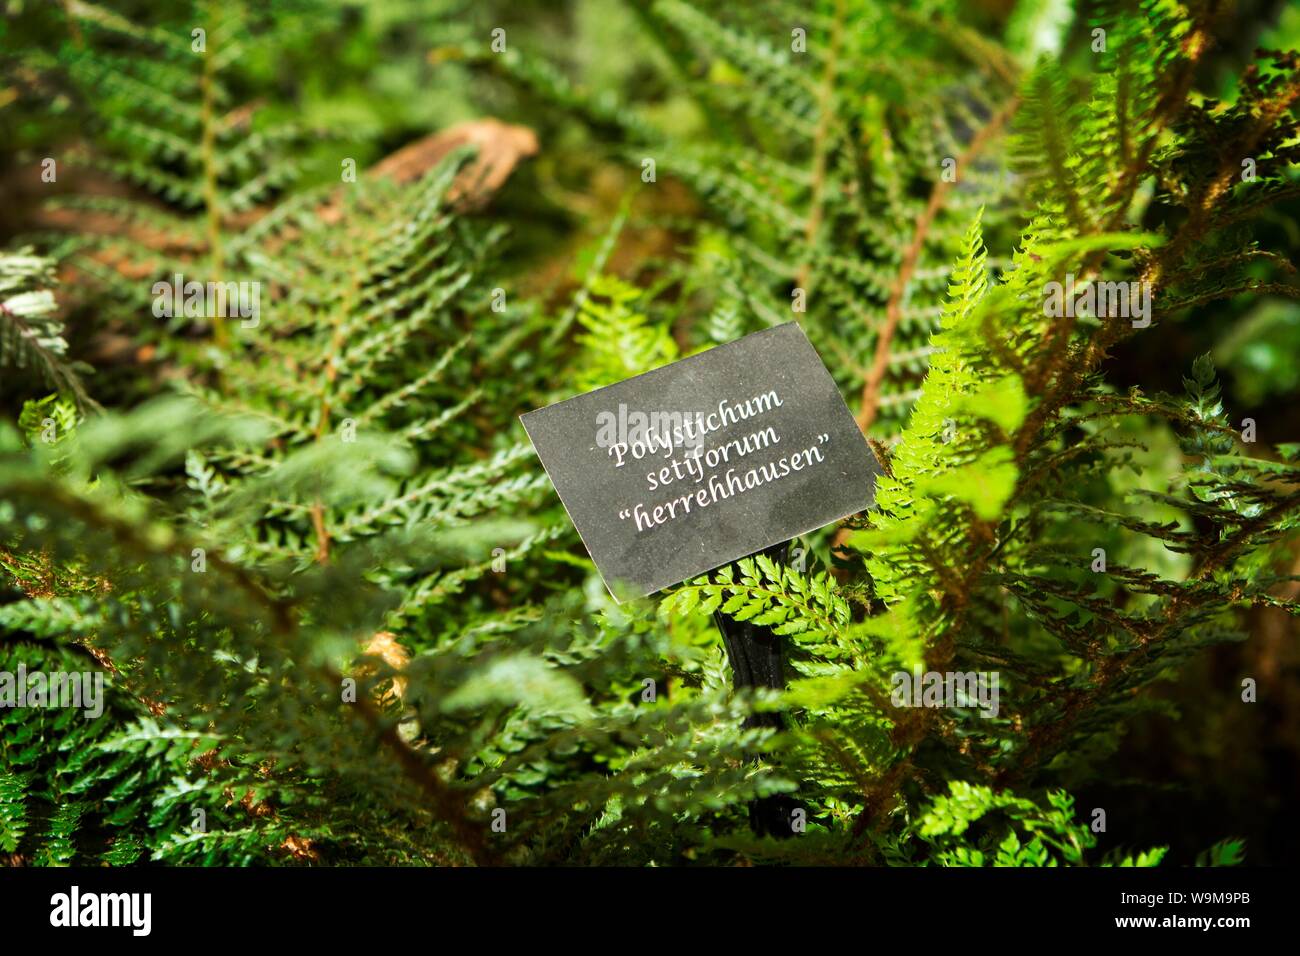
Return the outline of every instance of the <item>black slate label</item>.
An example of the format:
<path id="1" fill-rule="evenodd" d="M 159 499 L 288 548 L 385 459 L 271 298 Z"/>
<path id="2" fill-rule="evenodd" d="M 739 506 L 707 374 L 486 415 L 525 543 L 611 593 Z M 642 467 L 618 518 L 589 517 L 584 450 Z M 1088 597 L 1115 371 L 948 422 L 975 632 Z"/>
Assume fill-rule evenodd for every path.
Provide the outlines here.
<path id="1" fill-rule="evenodd" d="M 608 586 L 622 581 L 646 595 L 865 509 L 873 503 L 877 463 L 833 381 L 802 329 L 793 322 L 757 333 L 629 379 L 522 415 L 521 421 L 580 536 Z"/>

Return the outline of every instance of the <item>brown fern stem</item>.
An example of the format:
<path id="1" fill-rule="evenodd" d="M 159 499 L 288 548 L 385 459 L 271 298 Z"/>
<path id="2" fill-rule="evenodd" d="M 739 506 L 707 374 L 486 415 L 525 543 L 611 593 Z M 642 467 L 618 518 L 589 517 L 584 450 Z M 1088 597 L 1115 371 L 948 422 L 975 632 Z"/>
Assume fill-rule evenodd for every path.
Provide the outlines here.
<path id="1" fill-rule="evenodd" d="M 919 215 L 914 226 L 912 240 L 903 254 L 898 273 L 887 300 L 885 320 L 879 331 L 874 359 L 863 388 L 860 410 L 856 420 L 864 433 L 874 422 L 878 413 L 883 381 L 888 369 L 893 337 L 901 320 L 903 298 L 917 266 L 925 242 L 953 183 L 941 178 L 933 187 L 926 207 Z M 975 135 L 958 161 L 958 169 L 964 169 L 1003 129 L 1019 107 L 1021 100 L 1016 94 Z"/>
<path id="2" fill-rule="evenodd" d="M 201 108 L 201 133 L 200 150 L 203 174 L 203 195 L 206 212 L 208 250 L 210 259 L 211 281 L 221 281 L 224 270 L 224 255 L 222 243 L 222 218 L 216 161 L 215 130 L 216 119 L 215 56 L 205 43 L 202 72 L 200 78 Z M 229 343 L 224 317 L 215 311 L 211 318 L 215 343 L 223 348 Z"/>
<path id="3" fill-rule="evenodd" d="M 811 294 L 812 260 L 824 213 L 823 209 L 831 124 L 834 113 L 834 84 L 842 40 L 845 9 L 844 0 L 837 0 L 835 17 L 829 50 L 819 94 L 819 114 L 813 142 L 813 167 L 811 177 L 811 204 L 805 231 L 807 257 L 796 278 L 796 286 L 803 289 L 806 296 Z"/>

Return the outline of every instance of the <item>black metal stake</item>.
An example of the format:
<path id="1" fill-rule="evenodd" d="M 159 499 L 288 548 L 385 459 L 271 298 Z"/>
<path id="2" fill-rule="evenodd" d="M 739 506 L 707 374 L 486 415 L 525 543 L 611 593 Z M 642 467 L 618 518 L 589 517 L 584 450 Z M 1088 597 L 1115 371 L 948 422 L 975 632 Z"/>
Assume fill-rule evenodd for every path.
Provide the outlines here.
<path id="1" fill-rule="evenodd" d="M 734 688 L 753 687 L 784 688 L 784 639 L 774 633 L 772 628 L 739 621 L 715 610 L 714 618 L 721 635 L 732 670 Z M 787 837 L 793 835 L 794 811 L 803 806 L 789 794 L 778 794 L 750 801 L 749 812 L 751 830 L 760 835 Z M 744 727 L 768 726 L 779 729 L 785 725 L 780 713 L 760 713 L 747 716 Z M 787 541 L 759 552 L 782 566 L 786 563 L 791 542 Z"/>

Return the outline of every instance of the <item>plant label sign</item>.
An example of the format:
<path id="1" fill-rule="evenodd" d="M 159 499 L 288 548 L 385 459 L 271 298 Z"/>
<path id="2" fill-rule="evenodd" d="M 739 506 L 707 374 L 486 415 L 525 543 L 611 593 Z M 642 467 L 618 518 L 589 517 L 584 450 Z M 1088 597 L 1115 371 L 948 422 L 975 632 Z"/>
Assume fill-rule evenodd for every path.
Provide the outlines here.
<path id="1" fill-rule="evenodd" d="M 618 581 L 647 595 L 870 507 L 879 466 L 831 377 L 801 328 L 793 322 L 752 334 L 660 368 L 520 416 L 521 421 L 580 536 L 612 594 Z"/>

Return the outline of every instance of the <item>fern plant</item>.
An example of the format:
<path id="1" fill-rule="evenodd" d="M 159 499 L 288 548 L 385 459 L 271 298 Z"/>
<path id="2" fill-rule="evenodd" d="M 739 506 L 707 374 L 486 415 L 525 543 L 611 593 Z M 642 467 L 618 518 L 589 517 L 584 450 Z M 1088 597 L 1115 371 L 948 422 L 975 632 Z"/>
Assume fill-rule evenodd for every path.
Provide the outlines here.
<path id="1" fill-rule="evenodd" d="M 1084 779 L 1143 699 L 1134 695 L 1209 643 L 1242 638 L 1229 607 L 1278 604 L 1271 591 L 1288 577 L 1266 569 L 1283 554 L 1272 549 L 1294 530 L 1296 500 L 1290 486 L 1262 476 L 1289 474 L 1288 457 L 1259 459 L 1233 443 L 1233 430 L 1213 403 L 1212 371 L 1198 362 L 1188 402 L 1115 395 L 1095 375 L 1102 358 L 1143 321 L 1125 316 L 1049 315 L 1044 290 L 1067 274 L 1092 277 L 1130 268 L 1154 289 L 1153 319 L 1170 321 L 1186 307 L 1179 275 L 1213 275 L 1218 232 L 1237 220 L 1231 209 L 1256 210 L 1284 190 L 1284 175 L 1231 189 L 1240 167 L 1222 163 L 1211 178 L 1193 157 L 1210 152 L 1155 149 L 1182 111 L 1180 101 L 1209 25 L 1192 21 L 1160 30 L 1135 19 L 1111 34 L 1127 45 L 1124 72 L 1098 75 L 1088 114 L 1070 127 L 1051 121 L 1054 76 L 1046 64 L 1027 78 L 1029 111 L 1018 150 L 1039 208 L 996 284 L 991 283 L 979 221 L 970 227 L 952 279 L 924 388 L 877 489 L 878 514 L 848 541 L 868 582 L 865 619 L 845 630 L 822 672 L 791 687 L 805 786 L 830 821 L 848 819 L 859 835 L 886 830 L 934 777 L 986 781 L 1001 786 Z M 1232 109 L 1193 110 L 1217 156 L 1289 154 L 1293 120 L 1273 125 L 1293 109 L 1297 90 L 1291 59 L 1274 54 Z M 888 703 L 888 677 L 921 664 L 933 670 L 996 670 L 1013 705 L 995 720 L 928 709 L 901 711 Z M 1210 440 L 1217 473 L 1201 458 L 1188 461 L 1178 495 L 1135 487 L 1118 477 L 1137 443 L 1123 433 L 1127 415 L 1164 419 L 1183 431 L 1193 451 Z M 1133 209 L 1144 163 L 1157 163 L 1171 203 L 1188 211 L 1168 236 L 1134 229 L 1134 219 L 1157 217 Z M 1142 536 L 1190 557 L 1160 574 L 1103 556 L 1143 552 Z M 1091 503 L 1100 482 L 1108 500 L 1138 499 L 1112 511 Z M 1248 518 L 1225 503 L 1240 492 L 1251 504 Z M 1164 108 L 1135 116 L 1127 96 Z M 1152 504 L 1168 510 L 1172 522 L 1146 519 Z M 1120 151 L 1098 130 L 1122 128 Z M 1229 279 L 1215 294 L 1242 293 Z M 1085 209 L 1082 195 L 1104 200 Z"/>
<path id="2" fill-rule="evenodd" d="M 495 56 L 478 44 L 459 45 L 454 54 L 491 66 L 602 128 L 616 157 L 642 173 L 653 160 L 655 175 L 682 181 L 697 191 L 710 216 L 689 227 L 709 254 L 692 263 L 664 265 L 691 292 L 693 309 L 726 311 L 744 317 L 735 330 L 746 332 L 798 318 L 819 349 L 841 359 L 832 367 L 842 388 L 860 399 L 856 409 L 865 428 L 879 416 L 896 425 L 914 402 L 930 351 L 928 339 L 938 320 L 947 265 L 975 208 L 1006 205 L 1007 222 L 1015 222 L 1007 196 L 1016 186 L 990 148 L 1004 133 L 1017 104 L 1018 52 L 978 38 L 946 12 L 930 17 L 905 5 L 828 4 L 812 11 L 778 4 L 743 12 L 720 5 L 662 0 L 631 5 L 686 85 L 695 124 L 688 135 L 670 135 L 645 116 L 650 107 L 576 89 L 534 52 L 510 48 Z M 716 141 L 699 135 L 716 129 Z"/>
<path id="3" fill-rule="evenodd" d="M 31 15 L 58 24 L 58 43 L 3 60 L 15 89 L 60 89 L 86 140 L 66 155 L 113 176 L 72 180 L 0 264 L 0 370 L 13 408 L 0 421 L 0 670 L 100 674 L 107 689 L 102 717 L 43 707 L 0 708 L 0 851 L 19 864 L 599 864 L 1156 865 L 1167 859 L 1233 865 L 1246 853 L 1230 822 L 1186 852 L 1172 832 L 1125 846 L 1100 830 L 1092 793 L 1132 727 L 1173 707 L 1161 694 L 1215 646 L 1245 640 L 1255 613 L 1296 614 L 1297 448 L 1237 411 L 1210 356 L 1179 364 L 1169 389 L 1129 376 L 1126 355 L 1164 356 L 1169 335 L 1196 333 L 1220 305 L 1295 297 L 1288 247 L 1263 219 L 1295 202 L 1297 55 L 1266 51 L 1216 98 L 1201 86 L 1223 26 L 1212 7 L 1108 3 L 1072 20 L 1030 1 L 997 25 L 962 4 L 828 3 L 741 11 L 709 0 L 628 0 L 630 78 L 617 90 L 592 90 L 541 30 L 511 29 L 503 50 L 465 26 L 501 14 L 495 4 L 466 12 L 414 71 L 476 70 L 492 108 L 518 109 L 545 134 L 540 158 L 466 203 L 491 142 L 453 151 L 400 177 L 384 167 L 312 177 L 303 123 L 275 124 L 296 106 L 264 72 L 317 6 L 181 8 L 147 21 L 129 4 L 75 2 Z M 793 318 L 807 329 L 882 460 L 874 510 L 807 537 L 798 561 L 755 555 L 650 600 L 612 601 L 527 445 L 517 414 Z M 735 689 L 713 615 L 774 631 L 791 665 L 784 689 Z M 257 281 L 258 314 L 151 317 L 156 281 Z M 892 692 L 899 674 L 996 674 L 998 707 L 900 705 Z M 83 380 L 82 346 L 101 332 L 129 337 L 135 362 Z M 750 806 L 777 797 L 798 809 L 786 838 L 751 833 Z M 557 196 L 590 213 L 589 232 L 554 210 Z M 517 238 L 532 229 L 549 237 L 541 259 Z M 418 17 L 400 7 L 383 14 L 414 30 Z"/>

